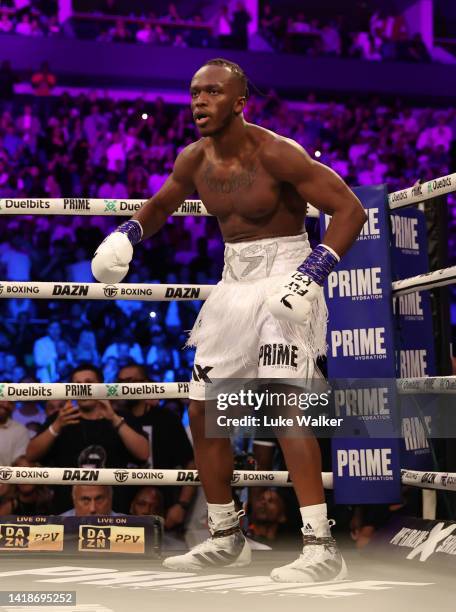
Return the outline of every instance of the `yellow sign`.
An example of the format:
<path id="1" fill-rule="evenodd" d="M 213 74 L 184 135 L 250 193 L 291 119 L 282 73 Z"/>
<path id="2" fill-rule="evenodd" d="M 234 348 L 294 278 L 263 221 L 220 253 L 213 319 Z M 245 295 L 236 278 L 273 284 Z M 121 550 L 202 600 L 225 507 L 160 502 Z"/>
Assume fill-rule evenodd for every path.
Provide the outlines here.
<path id="1" fill-rule="evenodd" d="M 145 533 L 143 527 L 108 526 L 86 525 L 79 525 L 79 540 L 78 549 L 79 551 L 142 554 L 145 552 Z"/>
<path id="2" fill-rule="evenodd" d="M 0 524 L 0 551 L 12 550 L 49 551 L 62 551 L 64 539 L 64 526 L 47 524 L 45 525 Z"/>

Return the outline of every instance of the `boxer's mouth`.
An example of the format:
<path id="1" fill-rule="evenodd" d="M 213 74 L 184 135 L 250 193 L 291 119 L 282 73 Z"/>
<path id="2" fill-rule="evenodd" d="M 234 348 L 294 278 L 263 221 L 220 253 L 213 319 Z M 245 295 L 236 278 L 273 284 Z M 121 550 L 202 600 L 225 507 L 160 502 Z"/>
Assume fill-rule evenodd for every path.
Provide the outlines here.
<path id="1" fill-rule="evenodd" d="M 210 116 L 205 113 L 201 112 L 199 113 L 195 113 L 194 118 L 195 122 L 198 127 L 203 127 L 207 124 L 210 119 Z"/>

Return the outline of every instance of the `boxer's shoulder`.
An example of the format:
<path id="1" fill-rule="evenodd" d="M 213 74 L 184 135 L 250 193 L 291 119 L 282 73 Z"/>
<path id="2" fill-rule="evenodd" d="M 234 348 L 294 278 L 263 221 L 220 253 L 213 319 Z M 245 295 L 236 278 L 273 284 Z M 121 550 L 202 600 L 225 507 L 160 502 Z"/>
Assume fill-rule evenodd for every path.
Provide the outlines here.
<path id="1" fill-rule="evenodd" d="M 270 132 L 271 137 L 264 143 L 268 146 L 261 147 L 260 159 L 265 169 L 273 176 L 279 179 L 285 180 L 297 172 L 302 173 L 303 168 L 310 164 L 312 160 L 301 145 L 292 139 Z"/>
<path id="2" fill-rule="evenodd" d="M 173 173 L 175 177 L 183 177 L 192 178 L 205 158 L 203 138 L 188 145 L 181 150 L 177 156 L 174 163 Z"/>

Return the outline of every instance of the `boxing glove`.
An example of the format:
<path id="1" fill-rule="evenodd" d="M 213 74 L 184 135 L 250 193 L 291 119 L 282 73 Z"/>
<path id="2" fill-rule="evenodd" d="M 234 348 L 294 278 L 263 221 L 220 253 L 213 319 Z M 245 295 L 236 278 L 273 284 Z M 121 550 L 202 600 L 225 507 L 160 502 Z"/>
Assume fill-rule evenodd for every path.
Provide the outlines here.
<path id="1" fill-rule="evenodd" d="M 93 275 L 99 282 L 106 283 L 118 283 L 125 277 L 128 272 L 130 263 L 133 256 L 133 246 L 141 240 L 143 233 L 141 225 L 137 220 L 131 220 L 124 223 L 120 226 L 112 233 L 105 238 L 96 251 L 91 263 L 91 267 Z"/>
<path id="2" fill-rule="evenodd" d="M 266 299 L 266 305 L 273 316 L 280 320 L 288 321 L 304 325 L 310 322 L 313 301 L 322 295 L 322 288 L 325 281 L 340 259 L 338 255 L 328 246 L 321 244 L 315 248 L 298 268 L 284 279 L 284 283 L 281 288 Z"/>

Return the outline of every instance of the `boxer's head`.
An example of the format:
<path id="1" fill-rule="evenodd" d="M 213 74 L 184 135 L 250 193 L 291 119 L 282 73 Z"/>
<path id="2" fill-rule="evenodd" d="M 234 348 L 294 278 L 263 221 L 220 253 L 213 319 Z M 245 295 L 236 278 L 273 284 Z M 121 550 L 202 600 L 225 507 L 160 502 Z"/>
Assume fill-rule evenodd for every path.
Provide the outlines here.
<path id="1" fill-rule="evenodd" d="M 198 70 L 193 77 L 190 85 L 191 103 L 192 112 L 198 129 L 203 136 L 213 136 L 228 128 L 232 122 L 241 117 L 248 97 L 248 89 L 247 78 L 241 67 L 228 60 L 218 58 L 209 61 Z"/>

